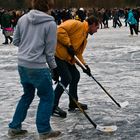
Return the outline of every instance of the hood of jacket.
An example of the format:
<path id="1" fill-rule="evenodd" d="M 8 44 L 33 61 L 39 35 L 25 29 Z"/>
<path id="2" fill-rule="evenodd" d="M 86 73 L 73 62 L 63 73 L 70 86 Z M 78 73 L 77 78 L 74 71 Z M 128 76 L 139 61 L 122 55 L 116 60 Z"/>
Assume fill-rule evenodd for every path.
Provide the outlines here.
<path id="1" fill-rule="evenodd" d="M 39 24 L 50 21 L 54 21 L 54 18 L 53 17 L 49 15 L 44 12 L 37 10 L 31 10 L 27 15 L 27 17 L 29 21 L 30 22 L 35 25 L 35 24 Z"/>
<path id="2" fill-rule="evenodd" d="M 133 13 L 131 9 L 127 12 L 129 13 Z"/>

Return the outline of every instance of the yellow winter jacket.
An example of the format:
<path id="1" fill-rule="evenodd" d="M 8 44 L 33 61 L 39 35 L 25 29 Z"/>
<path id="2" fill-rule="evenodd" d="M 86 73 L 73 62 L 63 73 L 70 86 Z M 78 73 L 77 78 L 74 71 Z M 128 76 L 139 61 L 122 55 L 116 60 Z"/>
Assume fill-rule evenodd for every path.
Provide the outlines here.
<path id="1" fill-rule="evenodd" d="M 56 54 L 54 55 L 60 59 L 70 63 L 70 64 L 74 64 L 76 61 L 69 55 L 65 46 L 66 46 L 70 47 L 68 46 L 72 45 L 76 55 L 80 60 L 83 64 L 85 64 L 84 60 L 82 56 L 82 54 L 86 46 L 87 42 L 88 27 L 88 23 L 86 21 L 82 22 L 81 22 L 77 20 L 71 19 L 62 23 L 58 26 L 57 33 L 57 39 Z"/>

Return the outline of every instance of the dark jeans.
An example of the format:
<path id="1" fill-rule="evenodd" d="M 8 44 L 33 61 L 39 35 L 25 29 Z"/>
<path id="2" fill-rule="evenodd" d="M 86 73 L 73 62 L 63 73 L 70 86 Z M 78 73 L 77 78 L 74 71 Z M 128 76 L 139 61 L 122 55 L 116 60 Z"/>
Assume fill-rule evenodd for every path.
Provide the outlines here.
<path id="1" fill-rule="evenodd" d="M 120 20 L 114 19 L 113 22 L 113 27 L 116 28 L 118 24 L 119 28 L 120 27 L 122 26 L 122 22 L 121 24 Z"/>
<path id="2" fill-rule="evenodd" d="M 58 71 L 61 78 L 61 82 L 66 88 L 69 84 L 69 94 L 71 94 L 78 102 L 77 88 L 80 77 L 80 74 L 75 65 L 72 65 L 68 63 L 65 61 L 61 60 L 58 58 L 56 58 L 56 62 L 58 67 Z M 62 87 L 58 84 L 55 89 L 55 95 L 54 106 L 58 106 L 60 98 L 63 92 L 64 91 Z M 70 102 L 69 105 L 69 106 L 73 106 L 75 104 L 71 98 L 69 97 Z"/>
<path id="3" fill-rule="evenodd" d="M 136 34 L 138 35 L 138 32 L 137 25 L 134 24 L 130 25 L 129 23 L 130 29 L 130 34 L 133 35 L 133 29 L 135 33 Z"/>
<path id="4" fill-rule="evenodd" d="M 5 42 L 4 43 L 8 44 L 8 38 L 10 41 L 11 44 L 13 39 L 11 36 L 6 36 L 4 32 L 4 29 L 3 32 L 5 38 Z"/>
<path id="5" fill-rule="evenodd" d="M 8 43 L 8 38 L 10 41 L 11 44 L 13 39 L 13 38 L 9 36 L 5 36 L 5 43 Z"/>

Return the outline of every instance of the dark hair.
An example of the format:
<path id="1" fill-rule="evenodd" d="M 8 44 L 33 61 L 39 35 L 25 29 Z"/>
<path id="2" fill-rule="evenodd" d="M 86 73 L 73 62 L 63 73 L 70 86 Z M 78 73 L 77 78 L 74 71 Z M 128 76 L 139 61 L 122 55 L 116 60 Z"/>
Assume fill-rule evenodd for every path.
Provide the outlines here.
<path id="1" fill-rule="evenodd" d="M 70 10 L 66 9 L 63 9 L 62 13 L 61 11 L 61 17 L 63 21 L 65 21 L 69 19 L 72 19 L 72 16 Z"/>
<path id="2" fill-rule="evenodd" d="M 32 5 L 31 3 L 33 9 L 39 10 L 45 12 L 46 12 L 50 9 L 50 5 L 51 7 L 53 3 L 52 0 L 33 0 L 31 1 Z"/>
<path id="3" fill-rule="evenodd" d="M 88 25 L 92 25 L 94 22 L 96 26 L 97 25 L 99 24 L 99 19 L 96 17 L 92 15 L 90 16 L 85 20 L 88 22 Z"/>

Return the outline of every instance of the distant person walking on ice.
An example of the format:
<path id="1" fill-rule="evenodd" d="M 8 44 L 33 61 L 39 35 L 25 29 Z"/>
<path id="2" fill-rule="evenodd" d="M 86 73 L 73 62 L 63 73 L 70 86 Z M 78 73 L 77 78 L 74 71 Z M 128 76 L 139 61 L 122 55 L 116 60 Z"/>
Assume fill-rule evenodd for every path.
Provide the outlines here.
<path id="1" fill-rule="evenodd" d="M 76 55 L 86 67 L 87 69 L 83 71 L 89 75 L 90 73 L 90 69 L 84 60 L 82 55 L 87 43 L 87 38 L 88 34 L 93 35 L 98 30 L 99 26 L 99 22 L 97 18 L 93 16 L 91 16 L 86 19 L 86 20 L 82 22 L 77 20 L 71 19 L 66 21 L 59 25 L 58 29 L 57 38 L 58 38 L 57 43 L 56 52 L 55 57 L 57 65 L 57 70 L 61 78 L 61 82 L 66 88 L 69 84 L 69 92 L 78 102 L 78 99 L 77 88 L 80 77 L 80 74 L 78 70 L 75 65 L 76 63 L 75 58 L 74 60 L 74 55 Z M 66 117 L 67 113 L 61 109 L 58 105 L 59 105 L 59 101 L 61 96 L 63 92 L 64 91 L 62 87 L 58 84 L 55 89 L 55 97 L 53 113 L 55 115 L 57 115 L 61 117 Z M 78 108 L 71 98 L 69 98 L 69 111 L 73 111 L 77 108 Z M 79 103 L 81 107 L 85 110 L 87 109 L 87 105 L 82 103 Z"/>
<path id="2" fill-rule="evenodd" d="M 4 45 L 5 45 L 9 44 L 9 40 L 10 40 L 10 44 L 11 44 L 13 40 L 14 39 L 10 36 L 13 35 L 13 31 L 14 31 L 12 27 L 11 20 L 12 20 L 12 16 L 10 14 L 6 9 L 2 15 L 1 20 L 1 26 L 3 34 L 5 38 L 5 42 L 1 43 Z"/>
<path id="3" fill-rule="evenodd" d="M 129 10 L 128 13 L 128 17 L 127 21 L 129 25 L 130 31 L 130 36 L 133 36 L 133 30 L 137 36 L 138 35 L 138 31 L 137 24 L 138 24 L 136 19 L 135 18 L 132 10 Z"/>
<path id="4" fill-rule="evenodd" d="M 27 130 L 22 130 L 22 123 L 25 119 L 29 108 L 33 100 L 35 95 L 35 91 L 37 90 L 37 94 L 40 99 L 38 106 L 36 118 L 36 123 L 37 129 L 39 133 L 40 139 L 44 139 L 52 137 L 57 137 L 60 133 L 60 131 L 53 131 L 50 125 L 50 118 L 52 114 L 52 111 L 54 95 L 52 84 L 52 79 L 50 73 L 49 66 L 51 69 L 55 69 L 57 65 L 56 65 L 54 56 L 56 43 L 57 39 L 56 33 L 57 27 L 53 17 L 47 14 L 47 12 L 52 4 L 53 4 L 53 0 L 32 0 L 32 8 L 34 9 L 20 18 L 17 24 L 15 33 L 13 41 L 13 45 L 18 46 L 18 70 L 20 78 L 24 93 L 21 98 L 17 106 L 12 122 L 10 122 L 9 127 L 8 135 L 12 137 L 23 135 L 27 133 Z M 48 62 L 48 66 L 46 64 Z"/>

